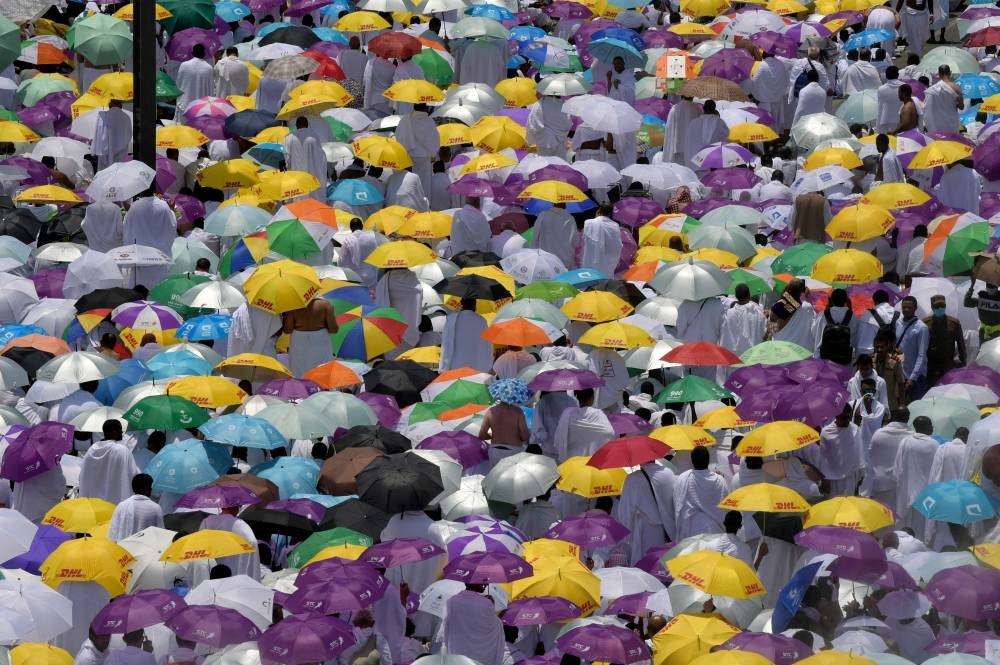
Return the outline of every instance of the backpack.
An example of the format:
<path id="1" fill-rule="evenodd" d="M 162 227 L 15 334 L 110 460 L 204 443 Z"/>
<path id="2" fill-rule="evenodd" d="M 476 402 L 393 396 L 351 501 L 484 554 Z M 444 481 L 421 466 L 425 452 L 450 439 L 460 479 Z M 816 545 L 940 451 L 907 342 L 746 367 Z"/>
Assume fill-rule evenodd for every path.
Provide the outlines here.
<path id="1" fill-rule="evenodd" d="M 868 310 L 874 320 L 878 325 L 876 336 L 880 334 L 886 335 L 891 332 L 892 338 L 891 347 L 895 347 L 896 341 L 896 323 L 900 316 L 900 312 L 894 311 L 891 319 L 888 323 L 882 320 L 875 307 Z"/>
<path id="2" fill-rule="evenodd" d="M 849 365 L 853 355 L 853 348 L 851 342 L 851 332 L 849 326 L 853 314 L 849 309 L 841 323 L 834 322 L 828 307 L 824 312 L 824 317 L 826 321 L 826 325 L 823 331 L 820 346 L 820 358 L 829 360 L 844 365 Z"/>
<path id="3" fill-rule="evenodd" d="M 801 90 L 809 84 L 808 75 L 808 70 L 804 69 L 796 78 L 793 84 L 793 94 L 795 98 L 798 98 Z M 809 60 L 810 69 L 815 71 L 815 66 L 811 60 Z"/>

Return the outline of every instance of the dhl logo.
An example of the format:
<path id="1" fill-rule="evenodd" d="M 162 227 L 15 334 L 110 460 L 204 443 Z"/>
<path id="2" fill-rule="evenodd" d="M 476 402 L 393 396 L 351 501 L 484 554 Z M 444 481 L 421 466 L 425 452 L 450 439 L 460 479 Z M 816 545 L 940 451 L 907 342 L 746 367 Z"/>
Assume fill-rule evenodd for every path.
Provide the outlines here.
<path id="1" fill-rule="evenodd" d="M 794 510 L 796 507 L 795 503 L 790 501 L 779 501 L 775 502 L 774 506 L 776 510 Z"/>
<path id="2" fill-rule="evenodd" d="M 804 433 L 795 439 L 796 443 L 800 445 L 804 445 L 813 442 L 816 438 L 815 434 L 809 433 Z"/>
<path id="3" fill-rule="evenodd" d="M 575 319 L 585 321 L 594 320 L 595 318 L 594 314 L 590 312 L 579 312 L 575 315 Z"/>
<path id="4" fill-rule="evenodd" d="M 836 525 L 841 527 L 846 528 L 858 530 L 861 528 L 861 523 L 857 521 L 849 522 L 840 522 Z"/>
<path id="5" fill-rule="evenodd" d="M 253 303 L 256 307 L 270 311 L 274 311 L 274 304 L 272 301 L 266 300 L 262 298 L 257 298 Z"/>
<path id="6" fill-rule="evenodd" d="M 743 447 L 743 455 L 746 456 L 761 455 L 763 452 L 763 446 L 759 445 L 750 445 Z"/>
<path id="7" fill-rule="evenodd" d="M 63 519 L 56 516 L 50 516 L 44 520 L 43 524 L 51 525 L 61 529 L 65 522 Z"/>
<path id="8" fill-rule="evenodd" d="M 734 508 L 739 506 L 739 503 L 736 499 L 728 498 L 723 501 L 721 505 L 725 507 L 730 507 Z"/>
<path id="9" fill-rule="evenodd" d="M 130 553 L 124 553 L 117 561 L 118 566 L 124 566 L 128 565 L 134 561 L 134 559 Z"/>
<path id="10" fill-rule="evenodd" d="M 385 267 L 390 268 L 395 268 L 406 267 L 406 261 L 401 259 L 390 259 L 386 261 Z"/>
<path id="11" fill-rule="evenodd" d="M 63 580 L 81 579 L 85 579 L 85 576 L 81 568 L 61 568 L 56 577 Z"/>
<path id="12" fill-rule="evenodd" d="M 625 346 L 625 341 L 620 338 L 604 338 L 603 343 L 607 346 L 612 347 L 616 347 Z"/>
<path id="13" fill-rule="evenodd" d="M 558 194 L 557 197 L 557 202 L 563 203 L 568 202 L 575 202 L 577 197 L 571 194 Z"/>
<path id="14" fill-rule="evenodd" d="M 764 592 L 764 587 L 759 583 L 752 583 L 744 585 L 744 592 L 748 595 L 752 595 L 762 593 Z"/>
<path id="15" fill-rule="evenodd" d="M 606 485 L 602 485 L 596 486 L 592 488 L 592 493 L 596 495 L 599 494 L 612 494 L 616 493 L 616 488 L 612 485 L 608 484 Z"/>
<path id="16" fill-rule="evenodd" d="M 243 181 L 235 179 L 228 179 L 223 182 L 222 189 L 237 189 L 243 186 Z"/>
<path id="17" fill-rule="evenodd" d="M 842 283 L 853 282 L 857 280 L 856 274 L 852 273 L 837 273 L 832 281 L 832 282 L 837 283 Z"/>
<path id="18" fill-rule="evenodd" d="M 680 577 L 681 580 L 689 583 L 693 586 L 705 586 L 705 580 L 701 577 L 694 574 L 688 571 L 684 571 Z"/>
<path id="19" fill-rule="evenodd" d="M 207 550 L 203 549 L 199 549 L 197 550 L 192 550 L 184 552 L 181 558 L 183 560 L 197 560 L 202 559 L 209 558 L 209 554 Z"/>

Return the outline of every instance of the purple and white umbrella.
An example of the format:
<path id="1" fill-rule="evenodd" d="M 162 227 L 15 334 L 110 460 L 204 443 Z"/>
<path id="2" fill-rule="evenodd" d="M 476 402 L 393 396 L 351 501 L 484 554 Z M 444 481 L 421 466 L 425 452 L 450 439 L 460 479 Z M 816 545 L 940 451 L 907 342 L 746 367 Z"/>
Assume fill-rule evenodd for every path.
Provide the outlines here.
<path id="1" fill-rule="evenodd" d="M 461 464 L 464 469 L 468 469 L 488 460 L 488 445 L 478 437 L 462 430 L 448 430 L 431 435 L 419 443 L 416 447 L 417 449 L 442 451 Z"/>
<path id="2" fill-rule="evenodd" d="M 196 488 L 188 492 L 179 499 L 176 505 L 182 508 L 196 509 L 211 508 L 218 509 L 256 504 L 261 498 L 250 489 L 242 485 L 208 485 Z"/>
<path id="3" fill-rule="evenodd" d="M 750 165 L 754 160 L 753 154 L 739 144 L 731 143 L 714 143 L 707 146 L 694 155 L 690 161 L 697 167 L 704 169 L 716 169 L 729 167 Z"/>
<path id="4" fill-rule="evenodd" d="M 450 561 L 463 555 L 478 552 L 521 552 L 521 544 L 515 539 L 501 533 L 483 533 L 461 532 L 449 538 L 446 547 Z"/>
<path id="5" fill-rule="evenodd" d="M 183 318 L 171 308 L 152 301 L 139 301 L 122 304 L 112 312 L 112 321 L 124 327 L 148 330 L 165 330 L 178 328 L 183 322 Z"/>
<path id="6" fill-rule="evenodd" d="M 510 582 L 529 577 L 533 574 L 533 568 L 529 563 L 519 556 L 509 552 L 479 552 L 460 556 L 451 560 L 445 567 L 443 573 L 443 578 L 455 580 L 470 584 L 485 584 Z"/>
<path id="7" fill-rule="evenodd" d="M 328 661 L 356 643 L 351 626 L 342 620 L 317 614 L 291 615 L 268 628 L 258 639 L 261 662 L 266 663 L 276 663 L 282 665 L 301 665 Z"/>
<path id="8" fill-rule="evenodd" d="M 58 464 L 60 457 L 72 448 L 74 430 L 73 426 L 55 422 L 44 422 L 19 432 L 4 453 L 0 471 L 0 478 L 20 482 L 38 476 Z"/>
<path id="9" fill-rule="evenodd" d="M 563 653 L 573 655 L 590 662 L 607 662 L 625 665 L 650 659 L 650 653 L 644 641 L 634 632 L 624 627 L 594 623 L 569 630 L 557 639 L 557 646 Z"/>
<path id="10" fill-rule="evenodd" d="M 320 612 L 326 614 L 358 610 L 369 607 L 383 596 L 390 586 L 389 580 L 378 574 L 374 576 L 354 577 L 336 576 L 323 579 L 311 579 L 308 584 L 303 584 L 293 593 L 286 597 L 282 605 L 293 612 Z"/>

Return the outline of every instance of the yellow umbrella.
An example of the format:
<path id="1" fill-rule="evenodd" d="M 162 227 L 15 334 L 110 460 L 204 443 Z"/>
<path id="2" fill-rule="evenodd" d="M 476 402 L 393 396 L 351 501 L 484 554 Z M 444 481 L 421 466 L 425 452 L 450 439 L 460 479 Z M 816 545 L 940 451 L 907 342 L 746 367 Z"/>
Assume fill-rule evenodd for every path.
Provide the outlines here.
<path id="1" fill-rule="evenodd" d="M 441 146 L 446 147 L 470 144 L 471 138 L 468 126 L 460 123 L 448 123 L 437 126 Z"/>
<path id="2" fill-rule="evenodd" d="M 439 87 L 428 81 L 420 79 L 403 79 L 395 83 L 383 92 L 383 96 L 392 101 L 415 104 L 435 104 L 444 101 L 444 93 Z"/>
<path id="3" fill-rule="evenodd" d="M 863 202 L 872 203 L 890 209 L 913 207 L 921 205 L 930 200 L 930 196 L 918 188 L 907 183 L 886 183 L 872 188 L 862 199 Z"/>
<path id="4" fill-rule="evenodd" d="M 61 187 L 53 185 L 42 185 L 28 188 L 16 195 L 14 200 L 18 202 L 35 203 L 81 203 L 84 201 L 71 190 Z"/>
<path id="5" fill-rule="evenodd" d="M 116 505 L 98 498 L 76 498 L 62 501 L 49 510 L 42 519 L 42 524 L 54 526 L 67 533 L 91 533 L 94 528 L 110 521 Z"/>
<path id="6" fill-rule="evenodd" d="M 1000 94 L 994 94 L 993 96 L 987 97 L 979 107 L 979 112 L 993 114 L 1000 113 Z"/>
<path id="7" fill-rule="evenodd" d="M 451 235 L 452 216 L 441 211 L 427 211 L 425 212 L 418 212 L 410 216 L 397 231 L 399 235 L 412 238 L 427 239 L 443 238 Z"/>
<path id="8" fill-rule="evenodd" d="M 579 546 L 570 542 L 556 539 L 542 538 L 524 542 L 522 556 L 527 561 L 532 564 L 537 561 L 544 559 L 550 561 L 555 558 L 561 558 L 566 557 L 578 559 L 580 551 Z"/>
<path id="9" fill-rule="evenodd" d="M 875 660 L 850 652 L 833 650 L 825 650 L 817 653 L 804 659 L 797 661 L 797 665 L 877 665 Z"/>
<path id="10" fill-rule="evenodd" d="M 338 19 L 333 27 L 338 30 L 346 32 L 369 32 L 388 29 L 392 26 L 389 23 L 375 12 L 365 11 L 357 11 L 345 15 Z"/>
<path id="11" fill-rule="evenodd" d="M 757 653 L 743 650 L 733 649 L 727 649 L 710 653 L 700 656 L 691 662 L 691 665 L 772 665 L 771 661 Z"/>
<path id="12" fill-rule="evenodd" d="M 751 567 L 740 559 L 719 552 L 708 550 L 702 550 L 676 557 L 667 561 L 667 568 L 676 581 L 683 582 L 708 594 L 737 598 L 749 598 L 766 594 L 764 585 Z"/>
<path id="13" fill-rule="evenodd" d="M 557 467 L 561 477 L 556 484 L 557 489 L 588 498 L 595 498 L 603 496 L 616 496 L 620 494 L 627 475 L 624 469 L 617 468 L 609 469 L 600 469 L 588 466 L 589 456 L 575 456 L 568 459 Z"/>
<path id="14" fill-rule="evenodd" d="M 202 407 L 213 408 L 240 405 L 248 395 L 234 383 L 222 377 L 216 376 L 189 376 L 171 381 L 167 385 L 165 394 L 181 396 Z"/>
<path id="15" fill-rule="evenodd" d="M 756 483 L 741 487 L 729 493 L 718 506 L 720 509 L 754 512 L 802 512 L 809 509 L 809 502 L 795 491 L 786 487 L 770 483 Z"/>
<path id="16" fill-rule="evenodd" d="M 702 447 L 715 445 L 717 439 L 702 428 L 689 425 L 670 425 L 654 429 L 648 436 L 663 442 L 675 450 L 692 450 L 697 447 Z"/>
<path id="17" fill-rule="evenodd" d="M 187 341 L 176 337 L 176 329 L 157 330 L 149 329 L 143 329 L 123 328 L 119 334 L 119 336 L 123 343 L 132 351 L 140 346 L 143 338 L 147 334 L 153 335 L 155 342 L 161 346 L 167 346 Z"/>
<path id="18" fill-rule="evenodd" d="M 485 153 L 472 158 L 460 167 L 459 175 L 466 175 L 474 173 L 479 173 L 514 166 L 518 163 L 516 160 L 506 155 L 497 153 Z M 471 140 L 471 131 L 469 139 Z"/>
<path id="19" fill-rule="evenodd" d="M 731 8 L 730 0 L 682 0 L 680 7 L 682 13 L 692 17 L 715 17 L 721 15 Z"/>
<path id="20" fill-rule="evenodd" d="M 290 129 L 286 126 L 267 127 L 254 136 L 248 139 L 251 143 L 283 143 L 290 133 Z"/>
<path id="21" fill-rule="evenodd" d="M 837 526 L 870 533 L 894 524 L 895 518 L 891 509 L 879 502 L 868 498 L 850 496 L 833 498 L 819 503 L 809 508 L 803 517 L 803 528 L 820 525 Z"/>
<path id="22" fill-rule="evenodd" d="M 379 246 L 365 258 L 365 262 L 379 268 L 408 268 L 432 262 L 437 258 L 433 251 L 427 246 L 412 240 L 403 240 L 385 243 Z"/>
<path id="23" fill-rule="evenodd" d="M 432 366 L 436 370 L 440 363 L 441 357 L 441 346 L 423 346 L 410 349 L 398 355 L 397 358 L 401 360 L 410 360 L 417 363 Z"/>
<path id="24" fill-rule="evenodd" d="M 161 149 L 170 148 L 180 149 L 185 148 L 194 148 L 205 144 L 211 139 L 195 128 L 185 125 L 170 125 L 156 128 L 156 147 Z"/>
<path id="25" fill-rule="evenodd" d="M 973 147 L 956 141 L 940 140 L 929 144 L 921 149 L 910 162 L 909 169 L 928 169 L 947 165 L 965 159 L 973 153 Z"/>
<path id="26" fill-rule="evenodd" d="M 239 189 L 253 186 L 260 182 L 260 177 L 257 171 L 257 165 L 246 159 L 238 158 L 218 162 L 203 169 L 196 176 L 198 183 L 205 187 L 220 189 Z"/>
<path id="27" fill-rule="evenodd" d="M 108 108 L 109 98 L 87 92 L 80 96 L 70 106 L 72 119 L 75 119 L 88 112 L 94 110 Z"/>
<path id="28" fill-rule="evenodd" d="M 682 22 L 669 27 L 666 31 L 682 36 L 704 36 L 714 38 L 718 36 L 712 29 L 707 26 L 698 23 L 690 22 Z"/>
<path id="29" fill-rule="evenodd" d="M 582 202 L 588 200 L 586 194 L 578 188 L 569 183 L 557 180 L 543 180 L 528 186 L 519 193 L 518 198 L 532 198 L 554 203 Z"/>
<path id="30" fill-rule="evenodd" d="M 709 653 L 710 649 L 727 641 L 742 631 L 717 616 L 698 614 L 680 614 L 671 619 L 652 639 L 654 665 L 686 665 L 699 656 Z"/>
<path id="31" fill-rule="evenodd" d="M 381 136 L 367 136 L 354 141 L 352 145 L 352 149 L 357 157 L 374 166 L 395 169 L 402 169 L 412 166 L 413 162 L 403 145 L 394 139 Z"/>
<path id="32" fill-rule="evenodd" d="M 593 323 L 598 323 L 614 320 L 628 315 L 634 311 L 633 306 L 612 292 L 600 291 L 584 291 L 574 296 L 561 307 L 561 311 L 572 320 Z"/>
<path id="33" fill-rule="evenodd" d="M 808 156 L 803 165 L 806 170 L 811 170 L 825 166 L 837 165 L 849 169 L 857 168 L 863 165 L 862 160 L 851 150 L 847 148 L 837 147 L 830 147 L 815 151 Z"/>
<path id="34" fill-rule="evenodd" d="M 259 174 L 260 183 L 251 189 L 263 197 L 276 201 L 294 198 L 307 195 L 319 188 L 321 184 L 317 178 L 307 171 L 266 171 Z"/>
<path id="35" fill-rule="evenodd" d="M 265 200 L 260 196 L 252 192 L 248 189 L 240 189 L 237 193 L 223 201 L 219 206 L 221 208 L 233 205 L 248 205 L 273 211 L 274 207 L 272 203 Z"/>
<path id="36" fill-rule="evenodd" d="M 995 569 L 1000 569 L 1000 544 L 996 543 L 975 545 L 972 549 L 974 556 Z"/>
<path id="37" fill-rule="evenodd" d="M 509 292 L 512 294 L 516 291 L 516 285 L 512 277 L 501 269 L 494 265 L 486 266 L 471 266 L 460 269 L 456 274 L 457 276 L 466 275 L 476 275 L 497 281 Z"/>
<path id="38" fill-rule="evenodd" d="M 330 97 L 337 99 L 344 99 L 343 105 L 348 103 L 354 98 L 343 86 L 335 81 L 329 80 L 319 80 L 318 79 L 304 82 L 291 90 L 288 94 L 290 99 L 294 99 L 303 96 Z"/>
<path id="39" fill-rule="evenodd" d="M 655 341 L 646 331 L 636 325 L 619 322 L 609 322 L 596 325 L 582 335 L 579 339 L 579 343 L 598 347 L 623 349 L 628 348 L 636 348 L 655 345 Z"/>
<path id="40" fill-rule="evenodd" d="M 883 235 L 895 224 L 895 218 L 887 209 L 877 205 L 864 203 L 857 203 L 840 210 L 828 223 L 827 231 L 834 241 L 859 242 Z"/>
<path id="41" fill-rule="evenodd" d="M 226 98 L 236 109 L 237 111 L 246 110 L 251 110 L 256 108 L 256 102 L 252 96 L 242 95 L 231 95 Z"/>
<path id="42" fill-rule="evenodd" d="M 639 249 L 633 261 L 633 265 L 660 260 L 667 262 L 678 261 L 681 257 L 681 253 L 668 247 L 656 246 L 646 246 Z"/>
<path id="43" fill-rule="evenodd" d="M 534 570 L 532 576 L 501 586 L 506 589 L 511 600 L 531 597 L 556 596 L 564 598 L 574 603 L 582 609 L 582 615 L 590 614 L 600 606 L 600 579 L 577 558 L 559 557 L 557 558 L 542 558 L 533 563 Z"/>
<path id="44" fill-rule="evenodd" d="M 134 89 L 133 76 L 131 72 L 110 72 L 97 77 L 88 88 L 87 92 L 101 97 L 127 101 L 134 99 Z"/>
<path id="45" fill-rule="evenodd" d="M 417 213 L 415 209 L 393 204 L 374 213 L 367 218 L 364 225 L 366 229 L 374 228 L 382 232 L 387 235 L 391 235 L 401 228 L 405 221 Z"/>
<path id="46" fill-rule="evenodd" d="M 43 582 L 53 588 L 64 582 L 80 582 L 91 581 L 96 582 L 105 588 L 112 598 L 122 594 L 126 591 L 130 576 L 129 566 L 136 560 L 129 552 L 117 544 L 105 538 L 84 537 L 67 541 L 63 543 L 47 557 L 40 567 Z"/>
<path id="47" fill-rule="evenodd" d="M 113 16 L 125 21 L 130 21 L 134 20 L 134 3 L 129 3 L 114 13 Z M 155 4 L 154 9 L 155 20 L 160 21 L 173 16 L 171 12 L 159 4 Z"/>
<path id="48" fill-rule="evenodd" d="M 766 9 L 780 15 L 788 15 L 797 14 L 808 10 L 808 8 L 795 0 L 769 0 L 766 5 Z"/>
<path id="49" fill-rule="evenodd" d="M 66 650 L 49 644 L 41 643 L 22 643 L 10 649 L 9 658 L 10 665 L 73 665 L 74 657 Z"/>
<path id="50" fill-rule="evenodd" d="M 326 547 L 322 549 L 318 552 L 303 565 L 303 568 L 310 564 L 329 559 L 338 558 L 349 560 L 358 560 L 368 547 L 347 543 L 343 543 L 338 545 Z"/>
<path id="51" fill-rule="evenodd" d="M 162 554 L 159 561 L 171 563 L 185 563 L 193 561 L 245 554 L 255 552 L 255 547 L 243 537 L 229 531 L 210 529 L 203 529 L 182 537 L 173 542 Z"/>
<path id="52" fill-rule="evenodd" d="M 524 146 L 526 141 L 526 129 L 510 118 L 505 116 L 487 116 L 478 120 L 470 129 L 470 135 L 473 145 L 478 149 L 490 152 L 496 152 L 508 148 L 520 148 Z"/>
<path id="53" fill-rule="evenodd" d="M 695 426 L 711 430 L 741 428 L 754 426 L 757 422 L 750 420 L 745 420 L 737 414 L 734 406 L 725 406 L 706 413 L 695 421 Z"/>
<path id="54" fill-rule="evenodd" d="M 243 288 L 249 304 L 274 314 L 279 314 L 303 307 L 319 294 L 321 289 L 319 278 L 314 268 L 287 259 L 259 266 L 246 281 Z"/>
<path id="55" fill-rule="evenodd" d="M 739 266 L 740 261 L 739 256 L 731 252 L 713 247 L 705 247 L 681 255 L 681 259 L 690 258 L 697 261 L 700 260 L 709 262 L 721 268 L 728 269 L 733 269 Z"/>
<path id="56" fill-rule="evenodd" d="M 19 122 L 6 120 L 0 122 L 0 141 L 13 143 L 26 142 L 32 142 L 40 140 L 41 136 L 25 125 Z"/>
<path id="57" fill-rule="evenodd" d="M 775 421 L 758 427 L 742 438 L 735 451 L 738 456 L 769 456 L 800 449 L 812 443 L 819 441 L 819 436 L 814 429 L 802 423 L 795 421 Z"/>
<path id="58" fill-rule="evenodd" d="M 290 120 L 299 116 L 317 115 L 326 110 L 342 107 L 354 99 L 345 89 L 344 96 L 338 97 L 323 95 L 302 95 L 292 98 L 282 106 L 277 115 L 278 120 Z"/>
<path id="59" fill-rule="evenodd" d="M 747 122 L 735 125 L 730 128 L 728 138 L 729 140 L 741 143 L 766 142 L 778 139 L 777 133 L 771 128 L 761 123 L 753 122 Z"/>
<path id="60" fill-rule="evenodd" d="M 509 108 L 526 107 L 536 102 L 538 98 L 535 80 L 525 77 L 516 77 L 502 80 L 496 84 L 495 90 L 505 98 L 505 106 Z"/>
<path id="61" fill-rule="evenodd" d="M 272 357 L 261 354 L 243 353 L 227 358 L 214 367 L 215 371 L 224 376 L 232 378 L 249 380 L 255 382 L 265 381 L 277 378 L 287 378 L 294 375 L 288 368 Z"/>
<path id="62" fill-rule="evenodd" d="M 863 284 L 877 279 L 883 275 L 883 266 L 879 259 L 869 253 L 854 249 L 839 249 L 822 256 L 814 265 L 812 271 L 812 278 L 834 285 L 840 285 Z"/>

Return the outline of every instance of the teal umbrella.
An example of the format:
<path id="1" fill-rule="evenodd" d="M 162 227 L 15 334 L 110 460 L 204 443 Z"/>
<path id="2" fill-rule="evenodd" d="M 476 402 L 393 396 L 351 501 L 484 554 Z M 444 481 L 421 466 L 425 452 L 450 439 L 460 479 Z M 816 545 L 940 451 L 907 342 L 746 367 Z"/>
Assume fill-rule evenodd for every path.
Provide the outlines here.
<path id="1" fill-rule="evenodd" d="M 850 124 L 858 124 L 867 125 L 876 119 L 878 111 L 878 99 L 877 90 L 873 88 L 853 93 L 837 108 L 835 115 Z"/>
<path id="2" fill-rule="evenodd" d="M 128 24 L 124 21 L 104 14 L 94 14 L 75 23 L 68 36 L 70 44 L 76 52 L 93 65 L 101 66 L 121 63 L 128 58 L 132 50 L 132 34 Z"/>
<path id="3" fill-rule="evenodd" d="M 694 375 L 688 375 L 669 384 L 654 398 L 658 404 L 719 400 L 734 397 L 732 393 L 714 382 Z"/>
<path id="4" fill-rule="evenodd" d="M 766 341 L 752 347 L 739 356 L 744 365 L 751 365 L 755 364 L 772 365 L 783 364 L 812 357 L 812 351 L 794 343 L 781 341 Z"/>
<path id="5" fill-rule="evenodd" d="M 0 70 L 8 67 L 20 55 L 21 47 L 21 38 L 19 26 L 0 14 Z"/>
<path id="6" fill-rule="evenodd" d="M 165 445 L 147 465 L 145 471 L 152 476 L 154 490 L 182 494 L 213 481 L 232 466 L 233 461 L 225 447 L 219 444 L 200 441 L 195 439 L 189 439 Z"/>
<path id="7" fill-rule="evenodd" d="M 216 8 L 213 0 L 161 0 L 160 4 L 173 15 L 159 22 L 168 32 L 172 34 L 181 30 L 193 27 L 208 29 L 213 27 L 216 14 Z"/>
<path id="8" fill-rule="evenodd" d="M 251 469 L 249 473 L 270 481 L 279 488 L 280 499 L 287 499 L 297 493 L 315 490 L 319 475 L 320 468 L 316 462 L 311 459 L 296 457 L 282 457 L 259 464 Z"/>
<path id="9" fill-rule="evenodd" d="M 18 86 L 15 92 L 15 100 L 19 101 L 26 107 L 31 107 L 37 104 L 46 95 L 56 92 L 76 92 L 71 81 L 52 75 L 41 74 L 22 81 Z"/>
<path id="10" fill-rule="evenodd" d="M 908 405 L 911 427 L 915 417 L 926 416 L 932 420 L 934 427 L 934 433 L 948 439 L 954 436 L 956 430 L 961 427 L 969 428 L 980 419 L 981 415 L 975 403 L 969 400 L 940 397 L 918 399 Z"/>

